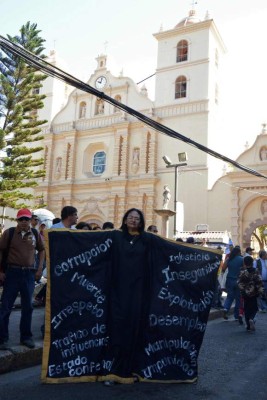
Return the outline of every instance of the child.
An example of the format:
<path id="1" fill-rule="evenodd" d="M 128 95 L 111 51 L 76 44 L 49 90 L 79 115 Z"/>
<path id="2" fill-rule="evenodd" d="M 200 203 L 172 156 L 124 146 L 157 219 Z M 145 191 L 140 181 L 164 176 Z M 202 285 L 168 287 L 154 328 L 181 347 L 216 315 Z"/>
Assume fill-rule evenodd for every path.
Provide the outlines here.
<path id="1" fill-rule="evenodd" d="M 244 267 L 240 273 L 238 284 L 241 294 L 244 300 L 244 309 L 245 319 L 247 326 L 246 330 L 250 332 L 255 331 L 255 324 L 254 319 L 258 310 L 257 297 L 264 295 L 264 289 L 262 279 L 259 274 L 257 270 L 253 266 L 253 259 L 250 255 L 243 258 Z"/>

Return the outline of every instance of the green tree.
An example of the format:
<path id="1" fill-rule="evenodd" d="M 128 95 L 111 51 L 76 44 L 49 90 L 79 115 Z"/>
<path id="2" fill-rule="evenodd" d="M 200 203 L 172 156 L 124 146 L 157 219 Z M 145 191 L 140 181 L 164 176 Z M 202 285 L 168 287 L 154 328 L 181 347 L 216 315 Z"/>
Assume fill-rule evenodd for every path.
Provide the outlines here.
<path id="1" fill-rule="evenodd" d="M 266 237 L 267 225 L 263 225 L 258 227 L 253 231 L 252 235 L 255 237 L 258 242 L 260 249 L 261 250 L 265 249 L 267 243 L 266 241 Z"/>
<path id="2" fill-rule="evenodd" d="M 40 126 L 48 121 L 37 119 L 37 111 L 43 107 L 43 100 L 45 96 L 39 94 L 42 83 L 46 76 L 27 64 L 22 58 L 15 55 L 4 48 L 0 54 L 0 145 L 1 155 L 0 178 L 0 206 L 4 211 L 6 207 L 17 209 L 28 205 L 33 196 L 27 188 L 32 188 L 38 185 L 37 179 L 45 175 L 45 171 L 39 167 L 43 165 L 43 159 L 37 156 L 42 149 L 38 142 L 42 139 L 41 130 Z M 43 44 L 45 40 L 39 36 L 40 30 L 37 29 L 37 24 L 32 24 L 28 22 L 21 27 L 19 35 L 13 37 L 7 35 L 8 40 L 24 48 L 34 54 L 43 58 Z"/>

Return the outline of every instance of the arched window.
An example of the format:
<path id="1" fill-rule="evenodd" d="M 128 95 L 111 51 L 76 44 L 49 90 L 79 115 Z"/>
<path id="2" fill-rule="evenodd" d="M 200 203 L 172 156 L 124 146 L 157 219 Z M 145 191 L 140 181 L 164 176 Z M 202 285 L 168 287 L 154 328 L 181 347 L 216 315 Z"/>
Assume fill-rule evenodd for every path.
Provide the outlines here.
<path id="1" fill-rule="evenodd" d="M 187 81 L 185 76 L 180 76 L 176 79 L 175 84 L 175 99 L 184 98 L 185 98 L 187 93 L 186 94 L 187 88 Z"/>
<path id="2" fill-rule="evenodd" d="M 93 160 L 93 172 L 95 175 L 99 175 L 103 173 L 105 171 L 106 163 L 106 154 L 104 151 L 100 151 L 96 153 L 95 154 Z"/>
<path id="3" fill-rule="evenodd" d="M 86 114 L 86 101 L 85 103 L 84 101 L 80 103 L 79 108 L 79 119 L 84 118 L 85 118 Z"/>
<path id="4" fill-rule="evenodd" d="M 188 42 L 185 40 L 181 40 L 177 45 L 177 50 L 176 61 L 179 62 L 187 61 L 188 59 Z"/>

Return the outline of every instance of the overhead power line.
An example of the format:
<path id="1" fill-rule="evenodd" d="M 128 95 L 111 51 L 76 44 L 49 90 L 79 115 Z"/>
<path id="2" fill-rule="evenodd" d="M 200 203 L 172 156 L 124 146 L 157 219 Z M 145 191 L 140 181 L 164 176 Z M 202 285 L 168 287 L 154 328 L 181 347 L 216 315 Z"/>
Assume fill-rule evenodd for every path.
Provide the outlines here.
<path id="1" fill-rule="evenodd" d="M 241 170 L 260 178 L 267 179 L 267 176 L 264 175 L 255 170 L 245 166 L 201 144 L 155 121 L 141 113 L 125 105 L 102 92 L 85 83 L 57 67 L 52 65 L 46 61 L 26 50 L 20 46 L 11 42 L 7 39 L 1 36 L 0 37 L 0 47 L 5 51 L 10 52 L 15 55 L 21 57 L 29 64 L 33 66 L 38 70 L 40 70 L 49 76 L 57 78 L 74 87 L 102 99 L 107 102 L 124 111 L 156 130 L 161 132 L 166 135 L 184 142 L 214 157 L 232 165 Z"/>
<path id="2" fill-rule="evenodd" d="M 136 83 L 137 85 L 145 81 L 154 76 L 155 76 L 155 72 L 154 74 L 151 74 L 151 75 Z"/>

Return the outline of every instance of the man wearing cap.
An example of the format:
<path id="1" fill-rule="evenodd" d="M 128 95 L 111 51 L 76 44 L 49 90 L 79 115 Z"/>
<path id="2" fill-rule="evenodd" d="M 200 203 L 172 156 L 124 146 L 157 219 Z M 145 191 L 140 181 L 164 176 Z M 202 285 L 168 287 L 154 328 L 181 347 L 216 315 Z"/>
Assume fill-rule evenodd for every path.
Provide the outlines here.
<path id="1" fill-rule="evenodd" d="M 32 338 L 31 325 L 33 308 L 32 303 L 32 298 L 35 285 L 35 280 L 41 279 L 44 256 L 44 247 L 43 242 L 39 234 L 36 238 L 30 226 L 32 215 L 30 210 L 24 208 L 18 211 L 17 216 L 17 225 L 10 241 L 9 235 L 12 228 L 5 230 L 0 240 L 0 279 L 3 283 L 2 303 L 0 309 L 0 350 L 7 349 L 9 336 L 8 330 L 9 318 L 14 303 L 19 292 L 21 297 L 20 343 L 29 348 L 34 348 L 35 344 Z M 8 248 L 7 261 L 7 269 L 3 270 L 2 261 L 3 251 Z M 39 264 L 36 270 L 34 267 L 35 255 L 36 249 L 39 254 Z"/>
<path id="2" fill-rule="evenodd" d="M 244 254 L 244 257 L 248 256 L 252 256 L 254 249 L 250 247 L 247 247 Z"/>

